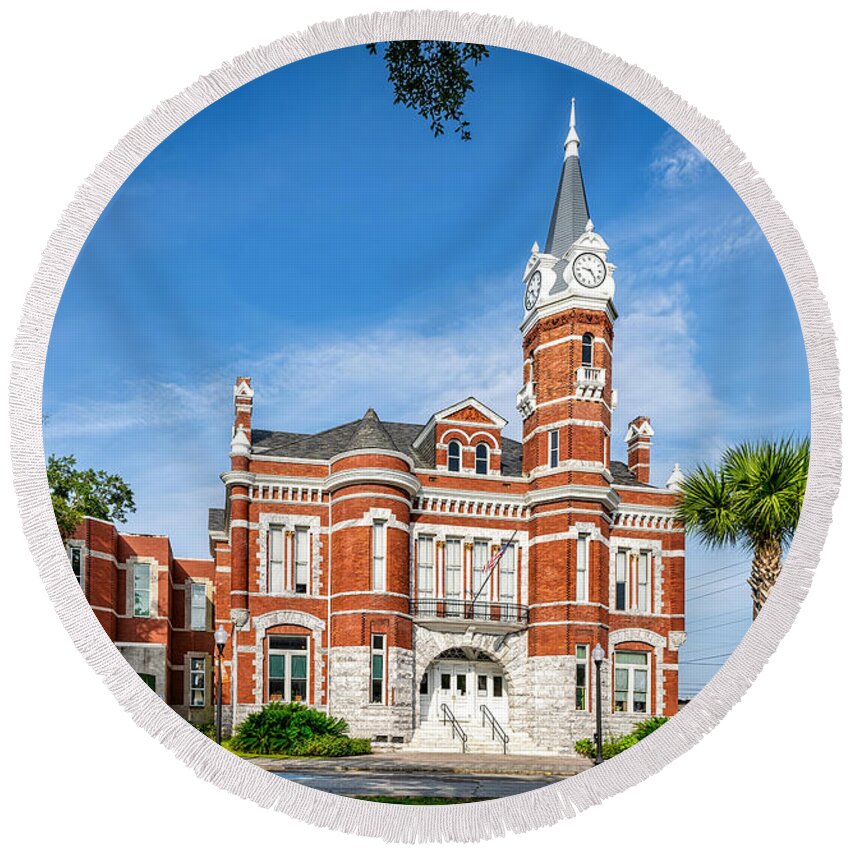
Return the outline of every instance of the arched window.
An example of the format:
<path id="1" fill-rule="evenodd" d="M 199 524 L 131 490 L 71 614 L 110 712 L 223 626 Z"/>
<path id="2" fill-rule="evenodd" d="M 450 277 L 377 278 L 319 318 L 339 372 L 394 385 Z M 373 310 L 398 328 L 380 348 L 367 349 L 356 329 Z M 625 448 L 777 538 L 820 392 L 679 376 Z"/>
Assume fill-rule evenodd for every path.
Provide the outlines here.
<path id="1" fill-rule="evenodd" d="M 482 442 L 476 446 L 475 455 L 475 472 L 482 475 L 487 474 L 489 466 L 488 459 L 488 448 L 486 444 Z"/>
<path id="2" fill-rule="evenodd" d="M 593 349 L 594 339 L 593 335 L 589 333 L 585 333 L 582 338 L 582 366 L 593 366 Z"/>
<path id="3" fill-rule="evenodd" d="M 454 439 L 448 445 L 448 471 L 459 472 L 461 467 L 461 450 L 460 443 Z"/>

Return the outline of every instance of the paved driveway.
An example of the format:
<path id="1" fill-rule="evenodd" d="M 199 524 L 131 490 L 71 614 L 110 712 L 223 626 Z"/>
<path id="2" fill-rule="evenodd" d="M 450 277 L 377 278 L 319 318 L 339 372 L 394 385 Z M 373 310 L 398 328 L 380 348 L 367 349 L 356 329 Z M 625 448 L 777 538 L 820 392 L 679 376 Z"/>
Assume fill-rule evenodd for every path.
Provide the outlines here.
<path id="1" fill-rule="evenodd" d="M 296 772 L 272 771 L 277 775 L 327 792 L 348 796 L 384 796 L 460 798 L 469 800 L 495 798 L 512 795 L 539 788 L 564 778 L 563 776 L 545 776 L 529 777 L 505 775 L 483 775 L 442 772 L 427 773 L 422 771 L 406 773 L 400 771 L 384 772 L 356 770 L 327 772 Z"/>

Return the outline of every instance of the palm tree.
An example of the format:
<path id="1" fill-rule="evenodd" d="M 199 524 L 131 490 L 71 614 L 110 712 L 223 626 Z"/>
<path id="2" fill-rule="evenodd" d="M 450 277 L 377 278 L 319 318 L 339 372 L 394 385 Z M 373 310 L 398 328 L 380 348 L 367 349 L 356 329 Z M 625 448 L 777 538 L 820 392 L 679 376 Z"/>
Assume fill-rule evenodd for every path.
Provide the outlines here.
<path id="1" fill-rule="evenodd" d="M 748 583 L 752 592 L 754 619 L 762 608 L 780 572 L 783 547 L 790 542 L 799 520 L 805 491 L 809 460 L 809 439 L 797 440 L 787 438 L 779 442 L 744 443 L 725 452 L 717 470 L 701 465 L 680 484 L 677 516 L 687 531 L 695 534 L 704 543 L 713 548 L 740 542 L 752 552 L 752 567 Z"/>

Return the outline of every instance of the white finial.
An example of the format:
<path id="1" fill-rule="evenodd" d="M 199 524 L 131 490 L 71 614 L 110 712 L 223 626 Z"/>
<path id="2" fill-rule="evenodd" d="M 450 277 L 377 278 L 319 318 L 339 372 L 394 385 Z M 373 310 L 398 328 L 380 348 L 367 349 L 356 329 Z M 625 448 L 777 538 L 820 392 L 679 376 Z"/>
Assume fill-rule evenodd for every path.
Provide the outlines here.
<path id="1" fill-rule="evenodd" d="M 666 483 L 667 489 L 674 490 L 681 490 L 681 484 L 685 481 L 685 477 L 682 472 L 679 464 L 675 463 L 671 474 Z"/>
<path id="2" fill-rule="evenodd" d="M 230 456 L 250 456 L 251 446 L 244 428 L 240 423 L 234 434 L 231 444 Z"/>
<path id="3" fill-rule="evenodd" d="M 585 230 L 585 232 L 590 232 L 594 231 L 594 225 L 591 219 L 589 218 L 586 225 Z"/>
<path id="4" fill-rule="evenodd" d="M 538 243 L 535 239 L 531 250 L 532 254 L 537 254 L 540 252 L 540 248 Z"/>
<path id="5" fill-rule="evenodd" d="M 580 142 L 576 129 L 575 97 L 571 99 L 571 106 L 569 132 L 565 142 L 565 159 L 571 156 L 578 156 L 578 149 Z"/>

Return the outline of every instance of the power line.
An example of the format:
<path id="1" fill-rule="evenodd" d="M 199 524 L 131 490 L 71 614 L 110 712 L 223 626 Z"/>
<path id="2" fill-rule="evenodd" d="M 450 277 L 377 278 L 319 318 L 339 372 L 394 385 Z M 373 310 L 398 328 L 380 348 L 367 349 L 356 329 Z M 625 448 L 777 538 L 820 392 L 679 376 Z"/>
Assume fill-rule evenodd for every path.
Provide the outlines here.
<path id="1" fill-rule="evenodd" d="M 722 577 L 698 584 L 689 588 L 692 591 L 697 590 L 723 582 L 728 581 L 737 581 L 746 575 L 746 573 L 739 573 L 734 575 Z"/>
<path id="2" fill-rule="evenodd" d="M 725 653 L 720 653 L 713 655 L 707 656 L 703 656 L 695 659 L 684 661 L 680 661 L 680 665 L 683 664 L 695 664 L 695 663 L 708 661 L 720 658 L 727 658 L 732 653 L 729 652 Z"/>
<path id="3" fill-rule="evenodd" d="M 692 579 L 697 579 L 733 568 L 741 565 L 751 563 L 747 560 L 744 560 L 718 568 L 706 571 L 690 577 Z"/>
<path id="4" fill-rule="evenodd" d="M 698 600 L 716 595 L 722 593 L 737 589 L 736 586 L 731 586 L 699 595 L 695 597 L 690 597 L 686 599 L 686 602 L 693 602 Z"/>
<path id="5" fill-rule="evenodd" d="M 697 629 L 688 631 L 687 634 L 690 635 L 706 631 L 709 631 L 727 626 L 734 625 L 746 622 L 752 622 L 752 617 L 746 617 L 741 619 L 729 621 L 722 623 L 704 627 Z"/>

